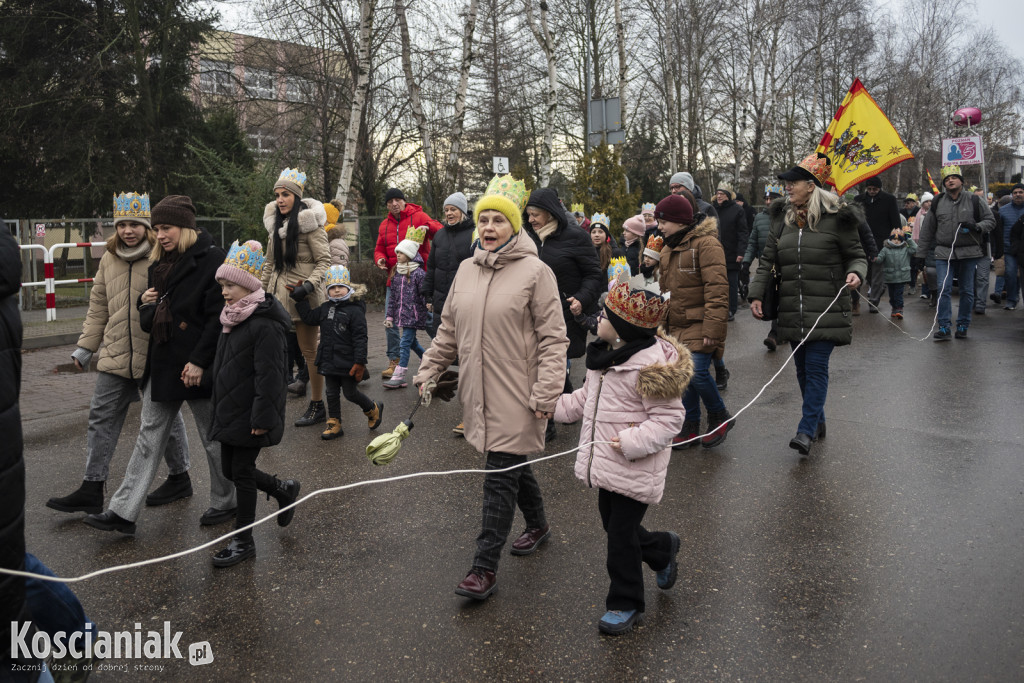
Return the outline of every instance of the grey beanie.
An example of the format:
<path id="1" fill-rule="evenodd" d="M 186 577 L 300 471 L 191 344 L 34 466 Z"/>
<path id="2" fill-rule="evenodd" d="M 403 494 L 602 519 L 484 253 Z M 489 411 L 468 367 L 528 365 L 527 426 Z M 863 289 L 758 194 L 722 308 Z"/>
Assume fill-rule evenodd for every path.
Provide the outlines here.
<path id="1" fill-rule="evenodd" d="M 677 184 L 681 184 L 687 189 L 692 192 L 694 191 L 694 181 L 691 174 L 687 172 L 679 172 L 672 175 L 669 183 L 670 185 Z"/>
<path id="2" fill-rule="evenodd" d="M 442 206 L 446 206 L 450 205 L 459 209 L 464 215 L 468 215 L 468 202 L 466 196 L 461 192 L 455 192 L 447 197 L 444 201 Z"/>

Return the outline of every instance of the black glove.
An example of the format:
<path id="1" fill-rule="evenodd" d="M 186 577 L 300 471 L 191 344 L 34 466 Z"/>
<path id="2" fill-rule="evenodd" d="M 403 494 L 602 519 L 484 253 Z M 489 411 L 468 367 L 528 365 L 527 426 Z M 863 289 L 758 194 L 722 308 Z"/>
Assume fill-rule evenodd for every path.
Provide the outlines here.
<path id="1" fill-rule="evenodd" d="M 308 281 L 304 281 L 300 286 L 297 282 L 294 286 L 287 287 L 292 290 L 289 295 L 290 298 L 297 302 L 304 300 L 313 290 L 313 285 Z"/>
<path id="2" fill-rule="evenodd" d="M 455 397 L 458 384 L 458 373 L 449 370 L 441 374 L 436 381 L 436 386 L 432 392 L 433 396 L 440 399 L 445 402 L 448 402 Z"/>
<path id="3" fill-rule="evenodd" d="M 960 224 L 961 228 L 969 231 L 973 230 L 977 230 L 977 224 L 972 221 L 962 221 Z"/>

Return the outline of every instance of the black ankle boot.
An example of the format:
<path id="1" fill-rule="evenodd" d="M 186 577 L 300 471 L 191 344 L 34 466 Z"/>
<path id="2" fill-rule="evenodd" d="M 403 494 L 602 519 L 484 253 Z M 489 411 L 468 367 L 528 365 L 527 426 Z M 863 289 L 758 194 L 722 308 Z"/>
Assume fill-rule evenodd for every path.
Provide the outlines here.
<path id="1" fill-rule="evenodd" d="M 300 482 L 289 479 L 284 481 L 275 478 L 275 486 L 274 490 L 268 493 L 268 500 L 272 496 L 278 501 L 279 509 L 288 506 L 296 501 L 300 488 Z M 287 511 L 278 515 L 277 520 L 279 526 L 284 527 L 288 526 L 291 522 L 295 512 L 295 508 L 292 508 Z"/>
<path id="2" fill-rule="evenodd" d="M 326 421 L 326 410 L 323 400 L 319 401 L 311 401 L 307 410 L 294 424 L 298 427 L 315 425 Z"/>
<path id="3" fill-rule="evenodd" d="M 168 479 L 156 489 L 147 496 L 145 503 L 148 506 L 161 506 L 193 495 L 193 491 L 188 471 L 177 474 L 169 475 Z"/>
<path id="4" fill-rule="evenodd" d="M 95 514 L 103 512 L 103 494 L 104 482 L 83 480 L 81 487 L 69 495 L 61 498 L 50 498 L 45 504 L 49 508 L 64 512 L 84 512 Z"/>
<path id="5" fill-rule="evenodd" d="M 212 563 L 214 567 L 223 568 L 232 566 L 256 555 L 255 544 L 251 536 L 244 538 L 240 538 L 236 536 L 230 542 L 228 546 L 214 555 L 212 559 Z"/>

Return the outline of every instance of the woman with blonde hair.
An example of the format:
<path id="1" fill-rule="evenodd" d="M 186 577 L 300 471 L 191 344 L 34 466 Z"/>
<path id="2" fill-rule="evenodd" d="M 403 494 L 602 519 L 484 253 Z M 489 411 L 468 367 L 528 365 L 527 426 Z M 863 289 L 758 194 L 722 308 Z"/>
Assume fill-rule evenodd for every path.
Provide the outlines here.
<path id="1" fill-rule="evenodd" d="M 797 377 L 803 400 L 802 418 L 789 446 L 804 455 L 809 454 L 812 442 L 826 435 L 824 408 L 829 381 L 828 370 L 830 354 L 836 346 L 851 344 L 852 338 L 851 291 L 858 288 L 866 275 L 867 262 L 857 229 L 864 216 L 859 208 L 848 205 L 824 187 L 831 179 L 831 163 L 825 155 L 812 153 L 791 169 L 777 177 L 785 182 L 786 197 L 772 202 L 768 211 L 771 221 L 770 231 L 749 295 L 753 317 L 764 319 L 762 305 L 767 287 L 772 285 L 771 271 L 780 273 L 778 324 L 778 342 L 789 341 L 795 352 Z"/>

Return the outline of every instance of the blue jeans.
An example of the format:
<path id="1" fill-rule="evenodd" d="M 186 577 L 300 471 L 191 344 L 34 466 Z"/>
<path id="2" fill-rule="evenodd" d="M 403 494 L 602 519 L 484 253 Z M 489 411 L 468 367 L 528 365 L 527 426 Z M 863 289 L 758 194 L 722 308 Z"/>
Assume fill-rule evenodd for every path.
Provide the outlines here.
<path id="1" fill-rule="evenodd" d="M 386 340 L 386 354 L 389 360 L 399 360 L 400 335 L 398 328 L 394 327 L 385 328 Z M 387 311 L 391 295 L 391 288 L 388 286 L 385 301 L 385 311 Z"/>
<path id="2" fill-rule="evenodd" d="M 797 350 L 794 357 L 798 382 L 803 399 L 802 416 L 798 426 L 798 432 L 816 437 L 818 424 L 825 421 L 824 408 L 827 395 L 829 376 L 829 358 L 835 344 L 829 341 L 807 341 Z M 792 348 L 796 348 L 798 342 L 790 342 Z"/>
<path id="3" fill-rule="evenodd" d="M 699 422 L 701 418 L 701 412 L 700 403 L 703 402 L 709 414 L 725 410 L 724 403 L 709 370 L 712 359 L 712 355 L 708 353 L 692 352 L 691 354 L 694 365 L 694 371 L 693 376 L 682 397 L 686 420 Z"/>
<path id="4" fill-rule="evenodd" d="M 62 630 L 69 635 L 74 632 L 83 632 L 89 629 L 95 629 L 93 622 L 87 617 L 79 600 L 66 584 L 31 578 L 25 580 L 25 601 L 32 614 L 32 620 L 38 630 L 53 635 Z M 35 556 L 26 552 L 25 557 L 25 571 L 52 577 L 56 575 Z"/>
<path id="5" fill-rule="evenodd" d="M 904 289 L 904 283 L 887 283 L 888 293 L 890 306 L 892 307 L 893 311 L 901 311 L 904 307 L 904 301 L 903 297 Z"/>
<path id="6" fill-rule="evenodd" d="M 416 338 L 417 328 L 402 328 L 400 340 L 399 367 L 408 367 L 408 365 L 411 351 L 415 351 L 418 357 L 422 358 L 424 350 Z"/>
<path id="7" fill-rule="evenodd" d="M 1009 253 L 1007 247 L 1007 251 L 1004 255 L 1005 272 L 1004 279 L 1005 289 L 1007 292 L 1007 303 L 1011 305 L 1016 305 L 1019 299 L 1021 284 L 1018 274 L 1020 264 L 1016 256 Z"/>
<path id="8" fill-rule="evenodd" d="M 954 275 L 958 279 L 959 293 L 959 301 L 957 321 L 958 326 L 966 326 L 970 324 L 973 311 L 975 274 L 979 262 L 986 256 L 975 258 L 948 261 L 936 258 L 936 280 L 939 291 L 937 307 L 937 321 L 939 326 L 947 328 L 951 326 L 952 307 L 951 300 L 951 292 Z"/>

